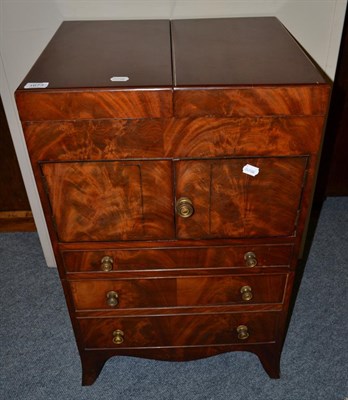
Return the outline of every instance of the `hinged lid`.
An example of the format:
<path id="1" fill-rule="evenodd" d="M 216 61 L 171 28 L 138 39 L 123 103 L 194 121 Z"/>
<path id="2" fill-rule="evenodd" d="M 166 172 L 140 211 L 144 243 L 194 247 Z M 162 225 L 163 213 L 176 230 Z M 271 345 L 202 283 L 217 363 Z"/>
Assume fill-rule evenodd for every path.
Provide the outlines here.
<path id="1" fill-rule="evenodd" d="M 17 103 L 23 120 L 110 118 L 137 118 L 170 116 L 172 112 L 172 75 L 170 37 L 170 22 L 161 20 L 125 21 L 67 21 L 62 24 L 33 67 L 17 90 Z"/>
<path id="2" fill-rule="evenodd" d="M 178 20 L 172 21 L 172 32 L 175 72 L 175 87 L 200 86 L 233 86 L 309 84 L 326 83 L 322 76 L 283 25 L 275 17 L 258 17 L 254 18 L 232 18 L 210 19 Z"/>

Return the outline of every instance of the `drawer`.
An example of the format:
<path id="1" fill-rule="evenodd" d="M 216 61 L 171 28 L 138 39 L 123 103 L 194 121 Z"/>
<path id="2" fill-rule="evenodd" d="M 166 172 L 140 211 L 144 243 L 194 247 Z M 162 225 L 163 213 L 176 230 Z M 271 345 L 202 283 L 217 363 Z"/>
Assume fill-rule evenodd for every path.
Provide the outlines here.
<path id="1" fill-rule="evenodd" d="M 162 278 L 131 279 L 117 280 L 93 280 L 73 281 L 69 282 L 75 305 L 76 310 L 141 308 L 164 307 L 175 307 L 220 305 L 238 303 L 282 303 L 287 274 L 255 275 L 249 275 L 239 276 L 219 276 L 197 277 Z"/>
<path id="2" fill-rule="evenodd" d="M 284 245 L 264 245 L 204 247 L 194 247 L 168 248 L 156 249 L 150 248 L 118 249 L 109 249 L 94 251 L 75 250 L 69 251 L 62 251 L 62 256 L 64 261 L 64 265 L 67 272 L 92 272 L 103 271 L 103 268 L 112 272 L 119 271 L 136 271 L 143 270 L 176 269 L 243 268 L 246 270 L 253 270 L 253 268 L 248 267 L 246 261 L 246 254 L 254 253 L 257 267 L 282 266 L 289 266 L 293 251 L 293 245 L 288 244 Z M 102 263 L 107 256 L 108 263 Z"/>
<path id="3" fill-rule="evenodd" d="M 319 116 L 295 117 L 217 118 L 204 116 L 199 118 L 165 119 L 116 119 L 61 121 L 45 121 L 24 123 L 24 130 L 28 147 L 38 160 L 62 161 L 81 160 L 103 160 L 149 158 L 204 158 L 234 156 L 270 156 L 275 155 L 284 156 L 310 154 L 315 152 L 320 143 L 320 134 L 325 119 Z M 81 143 L 88 143 L 88 146 L 82 146 Z M 308 135 L 309 130 L 312 134 Z"/>
<path id="4" fill-rule="evenodd" d="M 143 317 L 103 318 L 84 318 L 78 319 L 85 348 L 124 348 L 157 347 L 213 345 L 220 345 L 238 343 L 257 343 L 274 342 L 276 338 L 276 327 L 280 312 L 252 312 L 246 313 L 199 314 Z"/>

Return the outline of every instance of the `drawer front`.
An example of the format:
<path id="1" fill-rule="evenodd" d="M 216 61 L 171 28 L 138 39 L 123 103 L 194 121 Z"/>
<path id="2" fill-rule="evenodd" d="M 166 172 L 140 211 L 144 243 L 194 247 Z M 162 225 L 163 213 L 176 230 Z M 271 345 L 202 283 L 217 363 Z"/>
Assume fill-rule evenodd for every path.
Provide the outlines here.
<path id="1" fill-rule="evenodd" d="M 279 303 L 283 302 L 283 296 L 287 275 L 282 273 L 272 275 L 260 275 L 197 277 L 131 279 L 115 280 L 93 280 L 71 281 L 69 283 L 72 292 L 76 310 L 111 309 L 167 307 L 203 306 L 210 305 L 226 305 L 236 303 Z"/>
<path id="2" fill-rule="evenodd" d="M 245 116 L 273 116 L 278 115 L 282 116 L 289 115 L 325 115 L 327 108 L 328 100 L 330 93 L 330 87 L 327 85 L 282 86 L 268 87 L 256 86 L 255 87 L 233 88 L 227 89 L 191 90 L 187 89 L 174 91 L 174 104 L 175 116 L 180 117 L 196 117 L 210 115 L 225 117 Z"/>
<path id="3" fill-rule="evenodd" d="M 282 156 L 310 154 L 315 153 L 320 143 L 321 133 L 325 118 L 316 116 L 300 117 L 216 118 L 207 116 L 199 118 L 165 119 L 116 119 L 61 121 L 43 121 L 23 124 L 27 145 L 32 156 L 36 160 L 66 161 L 73 160 L 103 160 L 145 158 L 203 158 L 233 156 L 237 157 L 254 155 L 263 156 L 277 155 Z M 86 147 L 80 144 L 87 143 Z"/>
<path id="4" fill-rule="evenodd" d="M 64 242 L 99 241 L 162 239 L 174 238 L 172 199 L 172 168 L 170 161 L 143 161 L 113 162 L 82 162 L 48 163 L 42 164 L 42 170 L 48 192 L 50 203 L 59 240 Z"/>
<path id="5" fill-rule="evenodd" d="M 189 198 L 193 204 L 194 212 L 190 217 L 185 217 L 177 210 L 176 222 L 178 238 L 187 239 L 252 237 L 266 237 L 291 236 L 295 234 L 297 214 L 299 209 L 307 162 L 307 157 L 276 157 L 272 158 L 250 158 L 214 160 L 203 160 L 181 161 L 176 162 L 176 187 L 177 209 L 181 198 Z M 252 176 L 244 171 L 247 164 L 257 168 L 256 175 Z"/>
<path id="6" fill-rule="evenodd" d="M 132 118 L 167 118 L 172 116 L 173 103 L 172 102 L 172 90 L 106 90 L 101 89 L 99 90 L 58 90 L 53 92 L 29 92 L 25 90 L 16 92 L 16 101 L 20 116 L 22 121 L 51 121 L 87 119 L 100 119 L 119 118 L 123 119 Z"/>
<path id="7" fill-rule="evenodd" d="M 274 342 L 276 338 L 276 329 L 280 312 L 252 312 L 248 313 L 195 314 L 186 315 L 139 317 L 107 318 L 79 318 L 79 323 L 85 348 L 122 348 L 157 347 L 186 346 L 213 345 L 220 345 L 238 343 L 257 343 Z M 239 326 L 246 326 L 246 335 L 238 337 L 241 333 L 236 331 Z"/>
<path id="8" fill-rule="evenodd" d="M 66 251 L 62 251 L 65 268 L 67 272 L 94 272 L 102 271 L 103 265 L 102 261 L 105 257 L 109 257 L 112 261 L 108 266 L 111 272 L 126 271 L 154 270 L 165 269 L 185 269 L 232 268 L 244 268 L 249 271 L 256 270 L 247 266 L 245 258 L 246 254 L 252 252 L 255 256 L 257 264 L 256 268 L 260 267 L 277 266 L 289 266 L 293 251 L 293 246 L 289 244 L 285 245 L 256 245 L 226 247 L 184 248 L 148 249 L 126 249 L 122 250 L 108 249 L 97 251 L 86 251 L 82 250 Z"/>

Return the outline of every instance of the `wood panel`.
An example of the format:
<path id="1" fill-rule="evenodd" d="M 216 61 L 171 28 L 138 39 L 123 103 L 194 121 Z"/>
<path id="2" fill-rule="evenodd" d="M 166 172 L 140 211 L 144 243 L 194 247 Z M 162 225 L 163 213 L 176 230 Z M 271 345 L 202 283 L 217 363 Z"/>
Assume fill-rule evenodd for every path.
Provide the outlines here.
<path id="1" fill-rule="evenodd" d="M 176 198 L 187 197 L 191 199 L 194 205 L 194 214 L 188 218 L 176 217 L 177 235 L 180 238 L 243 237 L 282 236 L 290 236 L 295 234 L 297 213 L 299 208 L 307 158 L 303 157 L 292 158 L 260 158 L 200 161 L 177 161 L 176 166 Z M 247 163 L 259 168 L 259 174 L 255 176 L 250 176 L 242 172 L 243 168 Z"/>
<path id="2" fill-rule="evenodd" d="M 218 88 L 194 90 L 192 89 L 178 89 L 174 91 L 174 104 L 175 116 L 180 117 L 197 117 L 207 115 L 212 115 L 224 117 L 260 116 L 303 115 L 326 115 L 330 89 L 329 85 L 316 85 L 318 86 L 260 87 L 228 88 Z"/>
<path id="3" fill-rule="evenodd" d="M 315 152 L 320 143 L 321 133 L 325 118 L 316 116 L 300 117 L 273 117 L 220 118 L 204 116 L 195 118 L 180 118 L 172 119 L 165 132 L 164 142 L 166 151 L 166 155 L 181 158 L 197 157 L 201 158 L 208 157 L 244 156 L 257 155 L 261 156 L 278 155 L 303 155 Z"/>
<path id="4" fill-rule="evenodd" d="M 84 160 L 110 160 L 126 158 L 159 158 L 164 156 L 163 132 L 168 123 L 166 119 L 105 119 L 101 120 L 58 121 L 34 123 L 27 123 L 23 125 L 27 145 L 33 160 L 59 161 Z"/>
<path id="5" fill-rule="evenodd" d="M 206 247 L 173 248 L 139 249 L 135 248 L 122 250 L 108 249 L 96 251 L 81 250 L 67 251 L 62 251 L 65 268 L 68 272 L 86 272 L 90 271 L 101 272 L 101 261 L 103 257 L 108 255 L 114 259 L 112 271 L 117 272 L 124 271 L 161 270 L 166 269 L 170 270 L 177 269 L 199 269 L 222 268 L 243 268 L 250 271 L 250 268 L 245 266 L 244 254 L 250 251 L 255 253 L 259 267 L 272 266 L 289 266 L 292 255 L 292 245 L 264 245 L 258 246 L 251 244 L 250 245 L 229 247 L 230 246 Z M 256 267 L 251 269 L 255 272 Z"/>
<path id="6" fill-rule="evenodd" d="M 191 346 L 221 344 L 242 343 L 246 344 L 251 343 L 275 342 L 277 320 L 280 314 L 276 312 L 261 313 L 253 312 L 241 314 L 237 313 L 213 314 L 188 314 L 169 316 L 143 317 L 135 317 L 87 319 L 78 319 L 84 343 L 86 348 L 127 348 L 142 347 Z M 240 325 L 247 325 L 250 333 L 249 338 L 243 341 L 238 339 L 236 328 Z M 117 329 L 124 331 L 124 341 L 120 346 L 113 343 L 113 332 Z"/>
<path id="7" fill-rule="evenodd" d="M 244 18 L 188 19 L 171 21 L 173 49 L 173 59 L 175 75 L 175 83 L 177 87 L 208 86 L 266 85 L 299 84 L 314 84 L 326 82 L 323 77 L 283 25 L 274 17 Z"/>
<path id="8" fill-rule="evenodd" d="M 173 237 L 171 164 L 166 161 L 125 162 L 47 163 L 42 164 L 42 169 L 52 210 L 55 225 L 59 239 L 66 242 L 73 241 L 105 241 L 168 238 Z"/>
<path id="9" fill-rule="evenodd" d="M 31 232 L 36 230 L 36 228 L 32 213 L 31 211 L 0 211 L 0 232 L 27 232 L 27 231 Z"/>
<path id="10" fill-rule="evenodd" d="M 172 86 L 172 66 L 170 42 L 170 20 L 156 20 L 114 20 L 92 21 L 64 21 L 60 26 L 55 34 L 23 81 L 19 88 L 23 90 L 27 82 L 48 82 L 48 88 L 61 89 L 81 88 L 86 91 L 90 88 L 108 88 L 112 89 L 125 88 L 140 88 Z M 118 80 L 110 80 L 114 76 L 129 78 Z"/>
<path id="11" fill-rule="evenodd" d="M 172 90 L 170 89 L 144 90 L 140 91 L 132 90 L 102 90 L 60 91 L 48 90 L 44 92 L 29 92 L 21 90 L 16 90 L 16 100 L 17 106 L 22 122 L 27 121 L 64 120 L 87 119 L 122 118 L 147 118 L 172 117 Z"/>
<path id="12" fill-rule="evenodd" d="M 236 303 L 243 304 L 274 303 L 283 303 L 283 294 L 287 276 L 285 274 L 279 275 L 245 275 L 221 276 L 170 278 L 107 280 L 90 280 L 70 281 L 69 283 L 72 293 L 76 310 L 111 309 L 115 310 L 129 308 L 175 307 L 219 305 Z M 118 303 L 117 307 L 108 306 L 107 293 L 111 291 L 118 293 Z M 245 286 L 250 286 L 253 298 L 247 301 L 242 299 L 241 288 Z"/>
<path id="13" fill-rule="evenodd" d="M 103 160 L 128 158 L 195 157 L 243 156 L 258 155 L 299 155 L 315 153 L 320 141 L 324 118 L 310 116 L 306 117 L 215 118 L 203 117 L 199 118 L 163 119 L 137 119 L 131 120 L 123 119 L 91 120 L 27 123 L 23 125 L 28 148 L 33 160 Z"/>

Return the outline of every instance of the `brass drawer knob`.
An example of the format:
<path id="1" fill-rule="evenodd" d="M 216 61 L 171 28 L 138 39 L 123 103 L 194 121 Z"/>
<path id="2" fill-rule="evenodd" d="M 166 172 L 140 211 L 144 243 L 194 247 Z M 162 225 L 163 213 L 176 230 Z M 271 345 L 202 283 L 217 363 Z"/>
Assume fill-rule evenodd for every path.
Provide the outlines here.
<path id="1" fill-rule="evenodd" d="M 119 303 L 118 297 L 119 299 L 118 293 L 114 291 L 110 291 L 106 294 L 107 304 L 111 307 L 117 307 Z"/>
<path id="2" fill-rule="evenodd" d="M 240 292 L 242 296 L 242 300 L 245 301 L 250 301 L 253 297 L 252 290 L 250 286 L 243 286 L 240 290 Z"/>
<path id="3" fill-rule="evenodd" d="M 119 345 L 123 343 L 124 339 L 124 332 L 121 330 L 118 329 L 113 332 L 113 343 L 117 345 Z"/>
<path id="4" fill-rule="evenodd" d="M 244 258 L 246 266 L 249 267 L 255 267 L 257 264 L 257 260 L 256 255 L 252 252 L 248 252 L 244 254 Z"/>
<path id="5" fill-rule="evenodd" d="M 108 256 L 104 256 L 101 260 L 101 270 L 105 272 L 111 271 L 113 267 L 113 263 L 114 261 L 112 257 Z"/>
<path id="6" fill-rule="evenodd" d="M 183 218 L 187 218 L 191 216 L 194 212 L 194 208 L 192 202 L 189 198 L 185 197 L 181 197 L 176 203 L 176 212 L 179 216 Z"/>
<path id="7" fill-rule="evenodd" d="M 236 329 L 236 330 L 238 334 L 238 339 L 243 340 L 247 339 L 249 337 L 248 328 L 247 326 L 243 325 L 239 325 Z"/>

